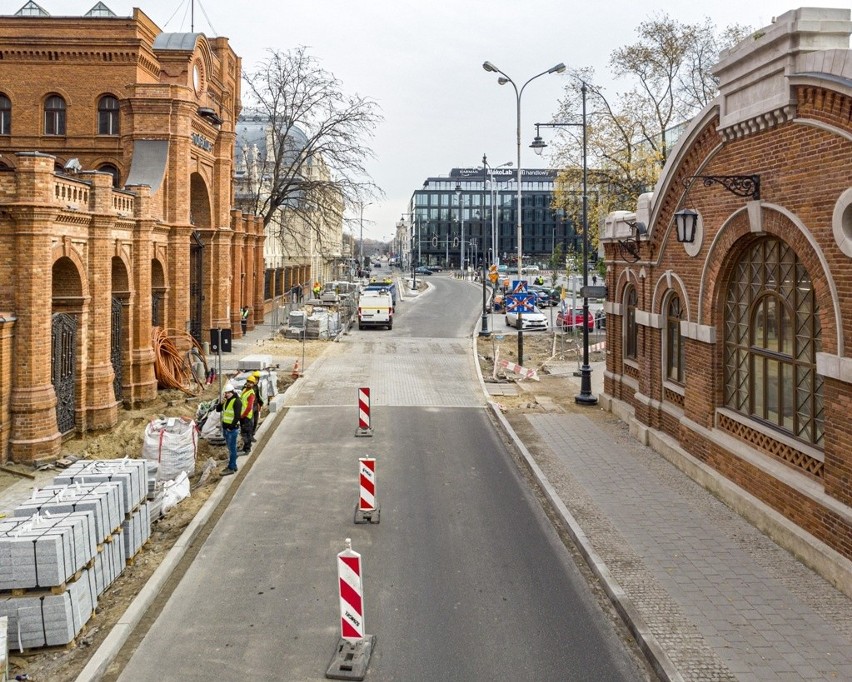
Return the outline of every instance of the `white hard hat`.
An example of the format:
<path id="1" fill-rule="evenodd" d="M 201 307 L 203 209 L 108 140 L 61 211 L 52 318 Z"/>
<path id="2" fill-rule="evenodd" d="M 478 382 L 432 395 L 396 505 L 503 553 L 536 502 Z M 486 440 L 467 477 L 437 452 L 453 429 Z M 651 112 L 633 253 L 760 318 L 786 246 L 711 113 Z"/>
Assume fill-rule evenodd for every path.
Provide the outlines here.
<path id="1" fill-rule="evenodd" d="M 223 392 L 235 392 L 235 388 L 232 382 L 228 381 L 225 385 L 223 389 Z"/>

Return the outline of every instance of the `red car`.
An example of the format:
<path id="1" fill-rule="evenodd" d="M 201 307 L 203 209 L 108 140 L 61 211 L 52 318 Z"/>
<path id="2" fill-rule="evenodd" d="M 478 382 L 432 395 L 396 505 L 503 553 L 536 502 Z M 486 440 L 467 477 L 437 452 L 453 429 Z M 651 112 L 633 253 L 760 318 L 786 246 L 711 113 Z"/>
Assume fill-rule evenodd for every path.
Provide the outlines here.
<path id="1" fill-rule="evenodd" d="M 560 310 L 557 315 L 556 320 L 556 327 L 564 331 L 571 331 L 582 326 L 583 312 L 581 309 L 576 310 L 572 309 L 568 309 L 564 311 Z M 594 330 L 595 325 L 593 313 L 589 312 L 587 319 L 587 325 L 590 330 Z"/>

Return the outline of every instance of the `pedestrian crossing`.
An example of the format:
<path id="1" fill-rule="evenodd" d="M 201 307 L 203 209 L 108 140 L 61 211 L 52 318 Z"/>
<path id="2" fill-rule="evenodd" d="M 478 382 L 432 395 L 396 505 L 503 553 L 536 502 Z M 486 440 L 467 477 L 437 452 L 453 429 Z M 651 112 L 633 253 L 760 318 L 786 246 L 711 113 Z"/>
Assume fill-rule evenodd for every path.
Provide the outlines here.
<path id="1" fill-rule="evenodd" d="M 354 338 L 343 338 L 334 352 L 325 353 L 312 364 L 301 379 L 287 393 L 284 406 L 350 406 L 356 404 L 357 388 L 366 386 L 371 389 L 372 406 L 480 407 L 486 402 L 478 388 L 469 339 L 402 339 L 394 337 L 384 341 L 365 340 Z"/>

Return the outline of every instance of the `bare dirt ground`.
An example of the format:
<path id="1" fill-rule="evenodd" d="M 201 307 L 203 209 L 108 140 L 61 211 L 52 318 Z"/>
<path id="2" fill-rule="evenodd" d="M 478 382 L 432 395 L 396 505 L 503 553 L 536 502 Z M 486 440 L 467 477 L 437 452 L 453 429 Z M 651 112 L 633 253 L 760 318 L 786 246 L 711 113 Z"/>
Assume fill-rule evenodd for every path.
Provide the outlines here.
<path id="1" fill-rule="evenodd" d="M 10 650 L 10 679 L 26 674 L 34 682 L 70 682 L 78 676 L 94 652 L 148 580 L 214 490 L 220 478 L 219 473 L 227 462 L 227 449 L 223 446 L 215 446 L 199 438 L 196 472 L 191 479 L 191 495 L 152 526 L 151 537 L 118 578 L 100 597 L 95 615 L 90 619 L 72 645 L 48 650 L 40 649 L 22 653 Z M 144 430 L 147 423 L 160 415 L 194 417 L 199 403 L 217 398 L 218 380 L 197 394 L 190 396 L 178 390 L 161 390 L 155 402 L 140 409 L 121 411 L 118 425 L 109 432 L 93 433 L 63 443 L 62 456 L 73 455 L 86 459 L 106 459 L 141 456 Z M 293 359 L 298 359 L 302 370 L 328 348 L 329 341 L 301 341 L 280 339 L 258 341 L 255 351 L 285 360 L 278 372 L 278 388 L 281 393 L 295 380 L 291 376 Z M 35 472 L 28 467 L 9 465 L 0 470 L 0 492 L 20 480 L 32 481 L 32 485 L 46 485 L 61 469 Z M 210 458 L 216 462 L 215 471 L 202 483 L 201 476 L 205 464 Z M 265 407 L 261 419 L 269 417 Z M 14 642 L 10 637 L 10 648 L 14 648 Z"/>
<path id="2" fill-rule="evenodd" d="M 192 495 L 152 526 L 151 538 L 118 578 L 101 596 L 95 613 L 71 646 L 52 650 L 36 650 L 24 653 L 10 652 L 10 679 L 26 673 L 35 682 L 72 682 L 80 672 L 214 490 L 227 459 L 226 447 L 211 446 L 206 440 L 199 440 L 196 473 L 192 478 Z M 524 442 L 533 437 L 521 416 L 525 413 L 550 409 L 553 403 L 567 410 L 582 409 L 574 405 L 574 390 L 566 388 L 565 374 L 551 374 L 548 366 L 558 366 L 563 370 L 577 363 L 577 343 L 572 337 L 546 332 L 525 332 L 524 337 L 524 366 L 538 371 L 539 381 L 521 380 L 519 395 L 495 398 Z M 199 402 L 216 398 L 218 381 L 197 395 L 189 396 L 180 391 L 160 391 L 157 401 L 141 409 L 121 412 L 119 424 L 110 432 L 93 434 L 67 441 L 63 446 L 63 455 L 72 454 L 88 460 L 140 456 L 145 426 L 149 420 L 160 415 L 194 417 Z M 292 361 L 298 359 L 302 370 L 328 348 L 328 341 L 300 341 L 280 339 L 258 341 L 253 351 L 284 360 L 278 371 L 280 392 L 296 380 L 291 377 Z M 491 340 L 480 340 L 478 345 L 480 365 L 485 382 L 514 383 L 518 376 L 499 367 L 494 379 L 494 356 L 517 364 L 517 337 L 508 333 L 498 340 L 503 331 L 496 328 Z M 214 472 L 204 483 L 200 479 L 204 465 L 211 457 L 217 463 Z M 0 492 L 20 477 L 0 470 Z M 8 467 L 25 475 L 34 473 L 13 465 Z M 589 358 L 593 362 L 604 358 L 598 351 Z M 37 473 L 44 480 L 45 472 Z M 262 418 L 269 417 L 265 409 Z"/>

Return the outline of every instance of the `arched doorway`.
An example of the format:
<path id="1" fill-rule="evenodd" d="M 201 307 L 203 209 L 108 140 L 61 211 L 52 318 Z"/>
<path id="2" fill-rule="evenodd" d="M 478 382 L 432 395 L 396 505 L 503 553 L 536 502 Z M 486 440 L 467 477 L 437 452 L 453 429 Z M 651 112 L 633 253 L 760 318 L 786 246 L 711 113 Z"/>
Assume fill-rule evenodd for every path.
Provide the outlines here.
<path id="1" fill-rule="evenodd" d="M 128 272 L 122 259 L 118 257 L 112 257 L 111 341 L 110 358 L 114 373 L 113 387 L 115 400 L 121 400 L 122 394 L 123 373 L 122 368 L 124 347 L 127 341 L 126 336 L 127 321 L 124 312 L 130 300 L 130 290 Z"/>
<path id="2" fill-rule="evenodd" d="M 210 200 L 207 186 L 202 176 L 197 173 L 192 173 L 190 183 L 190 222 L 194 226 L 190 246 L 190 333 L 200 344 L 202 340 L 203 296 L 203 280 L 205 267 L 202 236 L 202 231 L 212 230 Z"/>
<path id="3" fill-rule="evenodd" d="M 75 429 L 77 348 L 78 340 L 78 318 L 76 313 L 82 304 L 82 285 L 76 265 L 66 256 L 55 261 L 52 270 L 52 295 L 53 307 L 51 337 L 51 378 L 57 400 L 56 408 L 57 426 L 60 433 L 65 434 Z"/>
<path id="4" fill-rule="evenodd" d="M 164 269 L 162 263 L 156 259 L 152 259 L 151 266 L 151 286 L 152 316 L 151 321 L 152 327 L 164 327 L 166 298 L 166 282 Z"/>

